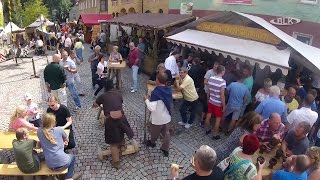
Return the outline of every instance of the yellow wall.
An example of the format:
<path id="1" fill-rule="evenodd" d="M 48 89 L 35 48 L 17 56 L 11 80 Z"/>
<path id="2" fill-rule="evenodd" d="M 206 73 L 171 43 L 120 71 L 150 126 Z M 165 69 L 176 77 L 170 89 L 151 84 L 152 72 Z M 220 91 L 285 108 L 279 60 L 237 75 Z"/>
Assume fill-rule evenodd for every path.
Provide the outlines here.
<path id="1" fill-rule="evenodd" d="M 144 12 L 148 10 L 152 12 L 150 13 L 158 13 L 160 8 L 161 9 L 163 10 L 163 13 L 168 13 L 169 5 L 169 0 L 144 0 Z"/>
<path id="2" fill-rule="evenodd" d="M 133 12 L 137 13 L 141 13 L 142 9 L 142 0 L 119 0 L 115 1 L 111 0 L 108 0 L 108 10 L 105 12 L 100 12 L 100 0 L 80 0 L 79 3 L 79 14 L 98 13 L 106 13 L 110 14 L 118 12 L 120 16 L 121 15 L 125 13 L 123 12 L 130 13 L 130 9 L 131 9 L 131 13 Z M 143 11 L 145 12 L 149 10 L 152 13 L 158 13 L 160 8 L 161 9 L 162 9 L 164 13 L 168 13 L 169 5 L 169 0 L 143 0 Z M 87 1 L 87 8 L 85 8 L 86 3 Z M 94 2 L 93 6 L 92 2 Z"/>
<path id="3" fill-rule="evenodd" d="M 100 10 L 100 0 L 80 0 L 78 4 L 79 12 L 79 14 L 99 14 Z M 108 12 L 104 12 L 102 13 L 106 13 Z M 87 8 L 86 6 L 87 3 Z M 93 1 L 93 5 L 92 3 Z"/>
<path id="4" fill-rule="evenodd" d="M 130 13 L 141 13 L 141 9 L 142 3 L 141 5 L 141 0 L 118 0 L 117 3 L 111 2 L 113 1 L 108 1 L 108 11 L 110 14 L 119 12 L 119 15 L 123 15 L 124 13 L 125 12 L 129 14 Z M 128 11 L 131 9 L 131 12 Z"/>

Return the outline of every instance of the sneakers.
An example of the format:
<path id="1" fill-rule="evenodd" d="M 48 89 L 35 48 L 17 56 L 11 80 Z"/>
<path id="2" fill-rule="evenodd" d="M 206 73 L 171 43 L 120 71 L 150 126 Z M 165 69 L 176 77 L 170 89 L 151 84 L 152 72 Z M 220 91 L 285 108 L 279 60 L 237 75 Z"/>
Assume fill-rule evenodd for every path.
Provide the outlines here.
<path id="1" fill-rule="evenodd" d="M 83 174 L 82 172 L 78 173 L 75 173 L 73 177 L 72 176 L 72 180 L 76 180 L 80 179 Z"/>
<path id="2" fill-rule="evenodd" d="M 222 138 L 218 135 L 217 136 L 213 136 L 212 139 L 214 140 L 218 140 Z"/>
<path id="3" fill-rule="evenodd" d="M 133 93 L 137 92 L 137 91 L 133 89 L 129 92 Z"/>
<path id="4" fill-rule="evenodd" d="M 114 168 L 118 170 L 120 167 L 120 161 L 114 162 L 112 161 L 111 163 L 113 168 Z"/>
<path id="5" fill-rule="evenodd" d="M 156 147 L 156 144 L 151 142 L 151 140 L 147 140 L 146 143 L 147 148 L 148 147 L 152 147 L 152 148 Z"/>
<path id="6" fill-rule="evenodd" d="M 129 88 L 132 90 L 135 88 L 131 87 Z"/>
<path id="7" fill-rule="evenodd" d="M 205 134 L 207 134 L 205 135 L 211 134 L 212 131 L 210 130 L 206 130 Z"/>
<path id="8" fill-rule="evenodd" d="M 86 95 L 82 93 L 79 93 L 78 95 L 83 97 L 84 96 Z"/>
<path id="9" fill-rule="evenodd" d="M 180 121 L 177 123 L 182 126 L 186 125 L 185 124 L 184 122 Z"/>
<path id="10" fill-rule="evenodd" d="M 75 107 L 74 112 L 77 112 L 80 108 L 81 107 Z"/>
<path id="11" fill-rule="evenodd" d="M 187 129 L 188 129 L 193 125 L 186 123 L 184 127 Z"/>
<path id="12" fill-rule="evenodd" d="M 169 155 L 169 151 L 168 151 L 161 149 L 160 149 L 165 157 L 168 157 Z"/>

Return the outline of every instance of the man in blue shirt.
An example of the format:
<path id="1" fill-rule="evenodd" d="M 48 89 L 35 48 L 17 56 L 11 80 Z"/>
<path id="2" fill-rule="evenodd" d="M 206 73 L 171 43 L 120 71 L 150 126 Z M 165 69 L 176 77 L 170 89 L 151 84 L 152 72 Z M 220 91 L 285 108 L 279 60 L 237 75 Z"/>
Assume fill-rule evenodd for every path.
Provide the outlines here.
<path id="1" fill-rule="evenodd" d="M 235 126 L 236 122 L 239 118 L 241 114 L 241 111 L 246 101 L 250 96 L 249 90 L 248 89 L 243 83 L 243 76 L 239 75 L 237 75 L 238 81 L 236 82 L 232 82 L 227 88 L 227 93 L 229 94 L 229 98 L 227 104 L 225 112 L 225 117 L 230 116 L 228 115 L 232 114 L 232 120 L 229 126 L 227 134 L 231 133 Z"/>
<path id="2" fill-rule="evenodd" d="M 261 102 L 255 110 L 258 113 L 265 119 L 268 119 L 272 113 L 278 113 L 281 117 L 281 119 L 282 123 L 286 124 L 287 120 L 287 109 L 285 103 L 281 101 L 279 97 L 280 93 L 280 88 L 277 86 L 271 86 L 270 89 L 270 97 Z"/>
<path id="3" fill-rule="evenodd" d="M 290 171 L 292 172 L 288 172 L 284 170 L 278 170 L 273 173 L 272 178 L 272 179 L 277 180 L 306 180 L 308 179 L 308 175 L 306 171 L 308 169 L 310 162 L 309 158 L 305 155 L 298 155 L 293 157 L 292 156 L 292 161 L 289 162 L 291 163 L 288 163 L 289 168 L 294 170 Z"/>

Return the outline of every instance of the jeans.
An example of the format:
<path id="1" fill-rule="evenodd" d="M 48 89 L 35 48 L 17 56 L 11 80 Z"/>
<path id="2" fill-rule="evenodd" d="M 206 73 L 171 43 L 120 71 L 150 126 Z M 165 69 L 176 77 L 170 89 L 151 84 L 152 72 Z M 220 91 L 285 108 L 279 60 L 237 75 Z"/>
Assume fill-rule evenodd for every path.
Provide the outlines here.
<path id="1" fill-rule="evenodd" d="M 192 124 L 195 118 L 196 114 L 197 104 L 198 100 L 192 101 L 192 102 L 184 100 L 183 101 L 181 105 L 179 110 L 181 115 L 182 121 L 184 123 Z M 188 122 L 187 118 L 187 112 L 189 106 L 191 111 L 190 117 Z"/>
<path id="2" fill-rule="evenodd" d="M 106 83 L 106 79 L 105 78 L 101 78 L 100 80 L 99 78 L 97 82 L 99 86 L 98 88 L 95 92 L 94 95 L 97 96 L 97 95 L 100 91 L 101 90 L 103 89 Z"/>
<path id="3" fill-rule="evenodd" d="M 92 86 L 95 86 L 97 83 L 98 75 L 96 74 L 96 70 L 98 69 L 95 69 L 91 68 L 92 78 Z"/>
<path id="4" fill-rule="evenodd" d="M 75 51 L 76 55 L 81 62 L 83 62 L 82 48 L 81 48 L 76 49 L 75 47 Z"/>
<path id="5" fill-rule="evenodd" d="M 65 179 L 71 179 L 73 177 L 74 173 L 75 159 L 75 155 L 71 154 L 67 154 L 69 157 L 70 158 L 66 165 L 62 167 L 58 168 L 52 169 L 54 171 L 58 171 L 68 168 L 68 171 L 66 175 L 65 174 Z"/>
<path id="6" fill-rule="evenodd" d="M 76 88 L 74 83 L 69 83 L 71 82 L 67 83 L 67 86 L 71 95 L 72 96 L 77 107 L 81 107 L 81 104 L 77 89 Z"/>
<path id="7" fill-rule="evenodd" d="M 132 85 L 133 89 L 133 90 L 137 91 L 138 81 L 138 74 L 139 66 L 135 65 L 133 65 L 132 68 L 132 72 L 133 86 Z"/>
<path id="8" fill-rule="evenodd" d="M 76 146 L 74 138 L 74 134 L 72 128 L 70 128 L 70 131 L 68 139 L 69 137 L 69 141 L 67 147 L 64 148 L 66 149 L 71 149 L 75 147 Z"/>
<path id="9" fill-rule="evenodd" d="M 61 104 L 65 105 L 67 108 L 67 99 L 66 88 L 64 88 L 66 87 L 55 90 L 51 90 L 51 96 L 54 96 L 58 98 L 60 103 Z"/>
<path id="10" fill-rule="evenodd" d="M 81 79 L 79 73 L 77 73 L 74 75 L 74 79 L 76 86 L 76 88 L 80 94 L 81 93 L 83 92 L 83 84 L 81 83 Z"/>

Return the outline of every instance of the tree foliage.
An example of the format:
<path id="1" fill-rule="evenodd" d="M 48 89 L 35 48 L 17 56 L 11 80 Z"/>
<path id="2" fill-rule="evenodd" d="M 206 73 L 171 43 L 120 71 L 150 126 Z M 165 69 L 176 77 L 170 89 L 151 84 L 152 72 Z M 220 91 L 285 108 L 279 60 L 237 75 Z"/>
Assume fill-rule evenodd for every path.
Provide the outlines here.
<path id="1" fill-rule="evenodd" d="M 36 20 L 41 14 L 45 16 L 46 17 L 48 17 L 49 13 L 49 9 L 44 4 L 42 1 L 43 0 L 27 0 L 29 1 L 25 2 L 23 6 L 24 8 L 22 12 L 23 22 L 22 20 L 24 28 L 26 26 L 27 26 Z"/>
<path id="2" fill-rule="evenodd" d="M 21 0 L 10 0 L 11 8 L 11 17 L 13 22 L 19 26 L 23 25 L 22 24 L 22 17 L 21 12 L 23 11 L 21 2 L 19 1 Z M 10 18 L 9 9 L 9 5 L 8 0 L 4 0 L 3 7 L 4 17 L 6 22 L 9 22 Z"/>
<path id="3" fill-rule="evenodd" d="M 44 0 L 44 2 L 48 7 L 51 13 L 54 11 L 52 10 L 57 10 L 57 13 L 55 18 L 53 19 L 58 19 L 62 21 L 63 21 L 69 16 L 69 12 L 71 9 L 73 4 L 71 0 Z"/>

